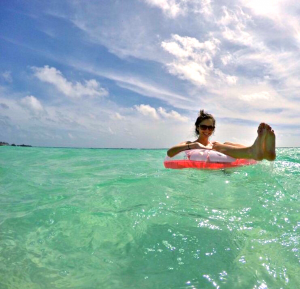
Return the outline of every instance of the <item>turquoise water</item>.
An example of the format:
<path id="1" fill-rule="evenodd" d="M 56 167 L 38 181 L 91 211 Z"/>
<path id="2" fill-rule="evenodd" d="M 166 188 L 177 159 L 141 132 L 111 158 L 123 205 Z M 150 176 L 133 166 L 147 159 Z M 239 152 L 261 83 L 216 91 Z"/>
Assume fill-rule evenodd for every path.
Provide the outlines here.
<path id="1" fill-rule="evenodd" d="M 300 196 L 300 148 L 281 148 L 277 150 L 278 157 L 274 163 L 262 162 L 257 165 L 218 171 L 182 170 L 167 170 L 162 166 L 166 150 L 121 150 L 0 147 L 0 288 L 154 288 L 300 288 Z"/>

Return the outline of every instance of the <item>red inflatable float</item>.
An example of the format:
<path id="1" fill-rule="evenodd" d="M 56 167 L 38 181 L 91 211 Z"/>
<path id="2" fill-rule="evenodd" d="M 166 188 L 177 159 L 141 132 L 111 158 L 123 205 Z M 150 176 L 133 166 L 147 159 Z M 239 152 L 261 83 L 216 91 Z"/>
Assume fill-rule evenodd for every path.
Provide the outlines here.
<path id="1" fill-rule="evenodd" d="M 165 168 L 176 169 L 192 168 L 197 169 L 208 169 L 212 170 L 229 168 L 248 165 L 252 165 L 257 163 L 257 161 L 250 159 L 236 159 L 221 153 L 212 150 L 198 149 L 190 150 L 181 152 L 173 157 L 171 158 L 167 156 L 165 159 L 164 164 Z"/>

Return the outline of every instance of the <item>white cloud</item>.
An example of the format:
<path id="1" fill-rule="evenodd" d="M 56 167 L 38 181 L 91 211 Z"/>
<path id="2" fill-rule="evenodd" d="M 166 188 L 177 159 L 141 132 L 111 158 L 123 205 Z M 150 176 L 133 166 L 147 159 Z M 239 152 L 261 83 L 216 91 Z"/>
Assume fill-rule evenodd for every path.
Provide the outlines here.
<path id="1" fill-rule="evenodd" d="M 252 23 L 252 18 L 250 14 L 245 13 L 241 7 L 237 7 L 233 9 L 229 9 L 228 7 L 224 6 L 222 8 L 222 17 L 215 22 L 217 23 L 224 39 L 234 44 L 248 46 L 254 46 L 259 47 L 261 44 L 255 36 L 255 34 L 249 27 L 249 23 Z"/>
<path id="2" fill-rule="evenodd" d="M 252 18 L 250 14 L 244 12 L 242 7 L 241 6 L 237 6 L 232 9 L 231 9 L 226 6 L 222 6 L 222 11 L 223 13 L 219 20 L 217 20 L 217 23 L 226 26 L 235 25 L 241 28 L 246 26 L 246 24 L 250 21 L 252 21 Z"/>
<path id="3" fill-rule="evenodd" d="M 299 17 L 298 12 L 300 8 L 300 2 L 292 0 L 264 0 L 266 1 L 254 0 L 250 1 L 244 0 L 240 0 L 240 2 L 244 7 L 249 9 L 252 13 L 253 17 L 256 17 L 260 19 L 264 19 L 272 23 L 269 27 L 272 30 L 270 34 L 264 37 L 265 41 L 272 38 L 276 38 L 278 42 L 281 41 L 282 45 L 290 41 L 295 41 L 299 46 L 300 42 L 300 28 Z M 254 32 L 259 34 L 259 29 Z"/>
<path id="4" fill-rule="evenodd" d="M 175 18 L 181 15 L 185 15 L 191 12 L 196 13 L 200 13 L 206 15 L 211 15 L 212 11 L 211 2 L 210 0 L 144 0 L 145 2 L 151 6 L 157 7 L 161 9 L 166 16 L 171 18 Z"/>
<path id="5" fill-rule="evenodd" d="M 145 2 L 152 6 L 155 6 L 159 8 L 168 16 L 172 18 L 174 18 L 181 14 L 184 14 L 186 9 L 185 1 L 179 0 L 145 0 Z"/>
<path id="6" fill-rule="evenodd" d="M 233 58 L 233 56 L 229 53 L 226 54 L 220 57 L 221 60 L 223 64 L 223 65 L 227 66 L 226 65 L 230 64 Z"/>
<path id="7" fill-rule="evenodd" d="M 217 69 L 216 70 L 215 68 L 214 73 L 218 78 L 218 79 L 223 81 L 223 82 L 228 84 L 229 85 L 235 85 L 237 82 L 238 78 L 235 76 L 231 76 L 224 74 L 221 70 Z"/>
<path id="8" fill-rule="evenodd" d="M 136 110 L 140 113 L 145 116 L 149 116 L 154 119 L 159 119 L 159 117 L 157 113 L 155 108 L 154 108 L 149 105 L 146 105 L 142 104 L 140 105 L 136 105 L 134 106 Z"/>
<path id="9" fill-rule="evenodd" d="M 210 59 L 210 55 L 214 55 L 218 49 L 218 46 L 220 42 L 217 38 L 212 38 L 202 43 L 195 38 L 191 37 L 183 37 L 174 33 L 171 40 L 167 41 L 163 41 L 161 45 L 167 51 L 175 56 L 179 58 L 200 58 L 206 61 Z"/>
<path id="10" fill-rule="evenodd" d="M 33 96 L 27 96 L 23 98 L 22 98 L 20 102 L 22 106 L 29 110 L 30 111 L 34 113 L 39 113 L 44 111 L 44 109 L 42 105 L 38 99 Z"/>
<path id="11" fill-rule="evenodd" d="M 212 9 L 211 2 L 213 1 L 209 0 L 204 0 L 200 1 L 194 1 L 195 5 L 200 5 L 200 8 L 199 8 L 196 6 L 194 6 L 194 12 L 197 13 L 203 14 L 205 16 L 211 16 L 213 11 Z"/>
<path id="12" fill-rule="evenodd" d="M 241 27 L 237 26 L 235 30 L 233 30 L 227 27 L 224 28 L 223 37 L 228 40 L 234 43 L 241 44 L 247 46 L 252 46 L 254 42 L 253 37 L 251 34 L 245 31 Z"/>
<path id="13" fill-rule="evenodd" d="M 177 120 L 183 122 L 187 122 L 188 120 L 188 118 L 180 115 L 179 113 L 173 110 L 172 110 L 169 112 L 167 112 L 164 108 L 160 107 L 159 106 L 158 111 L 164 118 Z"/>
<path id="14" fill-rule="evenodd" d="M 113 114 L 109 117 L 113 120 L 123 120 L 126 118 L 117 112 Z"/>
<path id="15" fill-rule="evenodd" d="M 79 98 L 83 96 L 98 97 L 104 96 L 108 94 L 107 90 L 101 87 L 97 81 L 93 79 L 89 80 L 85 80 L 83 84 L 79 82 L 75 82 L 73 83 L 64 78 L 61 72 L 54 67 L 50 67 L 46 65 L 47 66 L 41 67 L 32 67 L 35 76 L 40 80 L 44 82 L 49 83 L 53 85 L 60 91 L 67 96 L 73 98 Z"/>
<path id="16" fill-rule="evenodd" d="M 162 119 L 175 120 L 181 122 L 187 122 L 188 120 L 188 118 L 180 115 L 179 113 L 173 110 L 172 110 L 169 112 L 167 112 L 164 108 L 160 107 L 157 110 L 149 105 L 145 105 L 144 104 L 140 105 L 136 105 L 134 106 L 136 110 L 140 113 L 145 116 L 149 116 L 153 118 L 154 119 Z"/>
<path id="17" fill-rule="evenodd" d="M 207 76 L 213 68 L 212 59 L 218 47 L 219 41 L 214 38 L 203 43 L 199 42 L 196 38 L 186 37 L 182 37 L 177 34 L 173 35 L 171 40 L 162 42 L 162 48 L 169 52 L 171 54 L 175 56 L 175 60 L 171 63 L 168 64 L 169 72 L 180 77 L 180 78 L 189 80 L 199 85 L 205 85 Z"/>
<path id="18" fill-rule="evenodd" d="M 251 8 L 255 14 L 272 18 L 274 18 L 274 16 L 279 16 L 281 8 L 281 7 L 284 3 L 289 1 L 283 0 L 263 0 L 265 1 L 257 0 L 253 0 L 249 1 L 245 0 L 241 0 L 242 3 L 247 7 Z"/>
<path id="19" fill-rule="evenodd" d="M 214 67 L 214 61 L 219 49 L 220 41 L 213 37 L 204 42 L 199 42 L 196 38 L 184 37 L 177 35 L 172 35 L 172 39 L 168 41 L 163 41 L 161 45 L 167 51 L 175 57 L 174 61 L 167 65 L 170 73 L 176 75 L 180 78 L 190 81 L 199 86 L 215 86 L 216 81 L 223 82 L 226 84 L 232 85 L 236 84 L 238 78 L 236 76 L 228 75 L 221 71 L 221 70 Z"/>
<path id="20" fill-rule="evenodd" d="M 255 93 L 246 95 L 242 95 L 239 97 L 243 100 L 247 101 L 251 102 L 249 101 L 266 100 L 270 100 L 271 98 L 270 93 L 266 91 L 261 91 L 263 92 Z"/>
<path id="21" fill-rule="evenodd" d="M 233 85 L 237 83 L 238 78 L 235 76 L 226 76 L 226 80 L 229 85 Z"/>
<path id="22" fill-rule="evenodd" d="M 203 65 L 196 62 L 190 61 L 186 61 L 188 62 L 180 63 L 174 62 L 170 64 L 166 65 L 169 67 L 169 72 L 172 74 L 177 75 L 182 79 L 188 80 L 196 84 L 201 85 L 206 85 L 207 81 L 206 78 L 209 73 L 209 68 L 204 66 Z"/>

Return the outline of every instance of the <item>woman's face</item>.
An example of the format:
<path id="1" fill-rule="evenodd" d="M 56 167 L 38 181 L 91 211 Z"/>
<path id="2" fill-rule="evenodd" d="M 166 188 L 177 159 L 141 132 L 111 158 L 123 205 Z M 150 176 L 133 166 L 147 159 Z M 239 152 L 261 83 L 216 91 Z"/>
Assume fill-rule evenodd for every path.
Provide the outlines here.
<path id="1" fill-rule="evenodd" d="M 203 120 L 198 127 L 199 134 L 200 138 L 202 136 L 209 137 L 213 134 L 214 130 L 214 123 L 212 119 L 205 119 L 207 120 Z"/>

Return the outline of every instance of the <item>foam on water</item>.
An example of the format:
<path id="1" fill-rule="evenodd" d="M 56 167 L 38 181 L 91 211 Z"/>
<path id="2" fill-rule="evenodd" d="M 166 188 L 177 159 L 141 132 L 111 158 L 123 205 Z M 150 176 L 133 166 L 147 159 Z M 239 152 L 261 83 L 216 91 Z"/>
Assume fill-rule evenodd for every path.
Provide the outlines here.
<path id="1" fill-rule="evenodd" d="M 300 284 L 300 247 L 299 188 L 300 166 L 300 149 L 286 148 L 278 149 L 275 163 L 262 162 L 257 165 L 220 171 L 178 170 L 167 170 L 162 166 L 166 150 L 104 150 L 0 147 L 0 288 L 181 288 L 298 288 Z"/>

